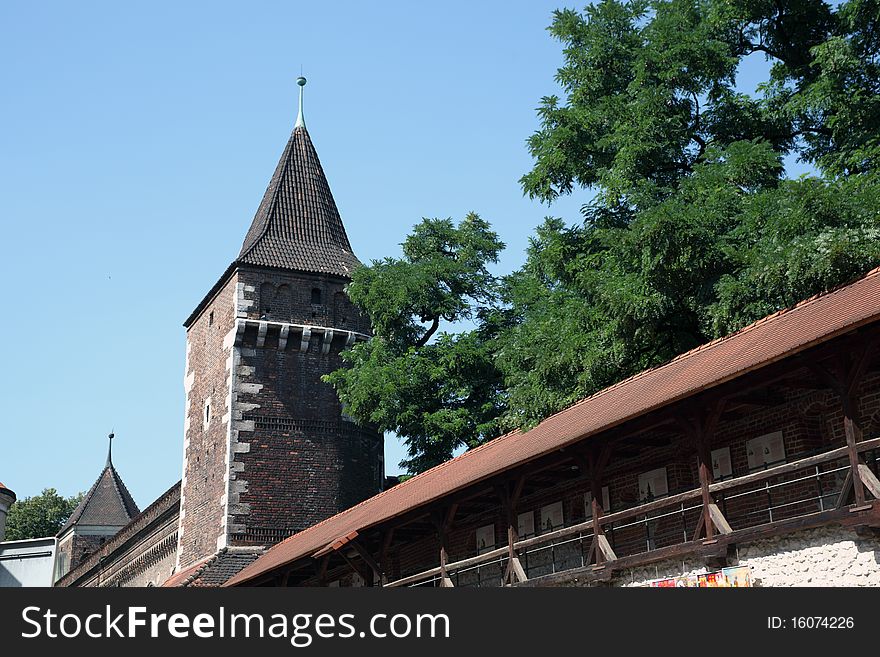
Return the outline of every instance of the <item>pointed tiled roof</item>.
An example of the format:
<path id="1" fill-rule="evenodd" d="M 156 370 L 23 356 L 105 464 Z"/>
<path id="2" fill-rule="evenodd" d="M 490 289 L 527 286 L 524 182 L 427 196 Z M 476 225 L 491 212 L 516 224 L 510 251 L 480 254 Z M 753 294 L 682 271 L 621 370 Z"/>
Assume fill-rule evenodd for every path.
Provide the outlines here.
<path id="1" fill-rule="evenodd" d="M 123 526 L 140 513 L 139 509 L 108 456 L 108 460 L 104 468 L 93 486 L 80 502 L 58 535 L 65 533 L 69 528 L 75 525 L 104 526 Z"/>
<path id="2" fill-rule="evenodd" d="M 334 275 L 350 278 L 352 271 L 360 264 L 353 253 L 336 205 L 311 139 L 304 125 L 297 125 L 291 135 L 247 234 L 237 261 L 239 263 Z"/>

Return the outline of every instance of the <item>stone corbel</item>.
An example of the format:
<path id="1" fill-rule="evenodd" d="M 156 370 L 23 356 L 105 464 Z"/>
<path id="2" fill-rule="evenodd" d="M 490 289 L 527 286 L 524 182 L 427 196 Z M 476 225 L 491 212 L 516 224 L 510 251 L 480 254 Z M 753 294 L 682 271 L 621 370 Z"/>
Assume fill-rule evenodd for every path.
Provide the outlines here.
<path id="1" fill-rule="evenodd" d="M 334 335 L 334 331 L 331 329 L 325 329 L 323 338 L 322 349 L 322 354 L 325 355 L 329 354 L 330 349 L 331 345 Z"/>
<path id="2" fill-rule="evenodd" d="M 307 351 L 308 349 L 311 337 L 311 328 L 305 326 L 302 333 L 300 347 L 300 351 Z"/>

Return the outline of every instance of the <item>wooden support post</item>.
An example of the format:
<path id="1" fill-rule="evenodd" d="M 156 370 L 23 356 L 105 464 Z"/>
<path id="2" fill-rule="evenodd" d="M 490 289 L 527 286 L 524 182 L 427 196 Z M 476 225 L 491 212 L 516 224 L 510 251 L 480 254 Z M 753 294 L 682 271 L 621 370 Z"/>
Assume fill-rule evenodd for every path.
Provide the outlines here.
<path id="1" fill-rule="evenodd" d="M 326 586 L 326 575 L 331 555 L 329 553 L 320 558 L 317 569 L 317 574 L 319 586 Z"/>
<path id="2" fill-rule="evenodd" d="M 588 556 L 588 563 L 595 557 L 596 568 L 602 566 L 604 561 L 611 561 L 617 558 L 605 536 L 601 517 L 603 513 L 602 502 L 602 487 L 604 475 L 604 471 L 611 454 L 611 446 L 607 445 L 599 451 L 594 450 L 589 453 L 587 460 L 590 474 L 591 500 L 591 511 L 592 523 L 594 538 Z"/>
<path id="3" fill-rule="evenodd" d="M 844 430 L 850 466 L 849 478 L 851 477 L 855 506 L 853 510 L 862 509 L 865 505 L 865 488 L 860 468 L 861 460 L 858 454 L 857 444 L 862 440 L 862 432 L 858 410 L 858 403 L 855 395 L 858 387 L 874 356 L 878 342 L 875 338 L 843 351 L 839 356 L 832 371 L 820 363 L 812 363 L 808 365 L 818 378 L 834 389 L 840 397 L 843 414 Z M 844 490 L 841 494 L 840 501 L 845 501 Z"/>
<path id="4" fill-rule="evenodd" d="M 726 405 L 726 400 L 722 399 L 709 405 L 708 410 L 698 409 L 692 417 L 678 417 L 679 424 L 696 449 L 699 463 L 698 471 L 702 502 L 702 514 L 694 534 L 694 540 L 698 539 L 701 528 L 705 533 L 705 544 L 716 542 L 714 536 L 716 528 L 721 534 L 730 533 L 732 529 L 715 503 L 710 493 L 710 487 L 713 482 L 713 473 L 711 465 L 711 446 L 717 425 Z"/>
<path id="5" fill-rule="evenodd" d="M 499 496 L 506 516 L 508 547 L 508 564 L 503 579 L 504 584 L 512 584 L 518 581 L 523 583 L 528 579 L 514 546 L 519 541 L 518 530 L 517 507 L 526 477 L 522 475 L 512 483 L 512 490 L 505 484 L 496 486 L 496 492 Z"/>
<path id="6" fill-rule="evenodd" d="M 714 539 L 714 527 L 711 516 L 710 506 L 714 503 L 709 491 L 709 487 L 713 479 L 713 473 L 710 467 L 710 451 L 706 443 L 705 436 L 700 434 L 697 434 L 698 443 L 699 471 L 699 478 L 702 496 L 703 526 L 705 533 L 706 542 L 712 542 Z"/>
<path id="7" fill-rule="evenodd" d="M 381 572 L 380 585 L 383 586 L 388 583 L 390 568 L 388 562 L 389 558 L 388 554 L 391 546 L 394 534 L 394 526 L 385 531 L 382 541 L 382 546 L 380 550 L 379 561 Z"/>
<path id="8" fill-rule="evenodd" d="M 448 556 L 448 550 L 447 546 L 448 536 L 448 531 L 452 524 L 457 510 L 457 504 L 453 504 L 447 509 L 445 514 L 433 513 L 431 517 L 437 531 L 440 547 L 439 553 L 440 567 L 440 587 L 454 587 L 453 583 L 447 572 Z"/>
<path id="9" fill-rule="evenodd" d="M 849 460 L 856 507 L 862 507 L 865 503 L 865 496 L 862 478 L 859 469 L 860 461 L 856 445 L 861 439 L 861 430 L 855 405 L 852 399 L 843 389 L 841 392 L 844 417 L 844 427 Z"/>

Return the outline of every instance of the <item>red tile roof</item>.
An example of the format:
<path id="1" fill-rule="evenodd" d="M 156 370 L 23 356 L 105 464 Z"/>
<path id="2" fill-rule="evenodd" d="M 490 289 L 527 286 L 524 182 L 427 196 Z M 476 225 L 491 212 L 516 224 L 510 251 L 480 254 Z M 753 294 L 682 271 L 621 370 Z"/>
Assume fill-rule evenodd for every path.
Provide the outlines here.
<path id="1" fill-rule="evenodd" d="M 244 583 L 281 566 L 311 555 L 331 542 L 354 531 L 360 532 L 461 489 L 660 408 L 797 353 L 880 318 L 880 271 L 880 267 L 853 283 L 802 302 L 792 308 L 775 313 L 735 333 L 692 350 L 659 367 L 645 371 L 601 391 L 546 419 L 528 432 L 516 431 L 498 438 L 406 481 L 283 541 L 227 582 L 226 586 Z"/>

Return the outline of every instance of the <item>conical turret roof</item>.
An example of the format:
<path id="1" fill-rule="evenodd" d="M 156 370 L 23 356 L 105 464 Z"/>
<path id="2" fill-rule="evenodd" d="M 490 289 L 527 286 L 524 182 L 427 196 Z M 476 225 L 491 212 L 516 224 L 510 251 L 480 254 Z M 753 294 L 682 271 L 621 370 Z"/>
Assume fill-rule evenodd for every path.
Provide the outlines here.
<path id="1" fill-rule="evenodd" d="M 100 526 L 124 526 L 133 518 L 140 513 L 139 509 L 112 463 L 111 457 L 108 451 L 107 462 L 96 482 L 80 502 L 58 535 L 65 533 L 69 528 L 75 525 Z"/>
<path id="2" fill-rule="evenodd" d="M 350 278 L 352 270 L 360 264 L 353 253 L 340 216 L 315 149 L 306 128 L 298 122 L 289 139 L 242 246 L 238 259 L 239 263 L 334 275 Z"/>

